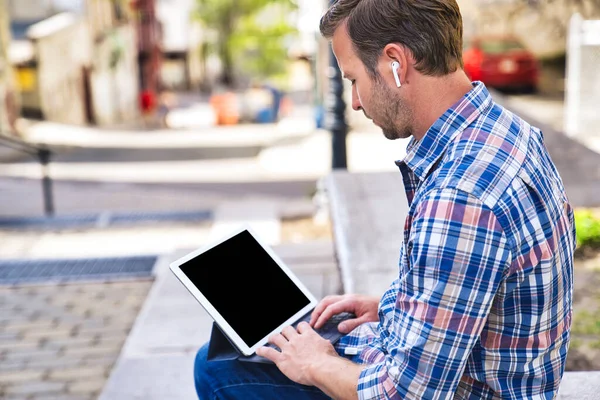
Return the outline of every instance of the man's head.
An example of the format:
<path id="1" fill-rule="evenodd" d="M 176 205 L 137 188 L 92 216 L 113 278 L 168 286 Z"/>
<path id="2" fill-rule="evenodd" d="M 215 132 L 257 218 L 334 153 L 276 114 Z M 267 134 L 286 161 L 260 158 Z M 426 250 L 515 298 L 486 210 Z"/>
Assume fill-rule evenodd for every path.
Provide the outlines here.
<path id="1" fill-rule="evenodd" d="M 409 137 L 412 133 L 415 103 L 411 99 L 411 90 L 418 90 L 418 87 L 406 88 L 411 79 L 419 76 L 432 77 L 443 77 L 462 68 L 462 20 L 458 6 L 454 0 L 338 0 L 321 19 L 320 32 L 333 43 L 333 48 L 344 75 L 353 82 L 353 108 L 362 111 L 382 128 L 386 137 L 390 139 Z M 393 63 L 398 63 L 397 78 L 394 73 Z M 399 88 L 398 81 L 403 85 Z"/>

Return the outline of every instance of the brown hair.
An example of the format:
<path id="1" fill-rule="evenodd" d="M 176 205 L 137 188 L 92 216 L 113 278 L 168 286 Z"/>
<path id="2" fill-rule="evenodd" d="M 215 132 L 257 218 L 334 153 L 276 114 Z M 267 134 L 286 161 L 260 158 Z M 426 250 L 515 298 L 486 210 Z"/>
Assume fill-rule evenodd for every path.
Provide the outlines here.
<path id="1" fill-rule="evenodd" d="M 337 28 L 346 23 L 346 28 L 357 54 L 371 75 L 377 77 L 377 66 L 378 60 L 385 46 L 390 43 L 400 43 L 409 49 L 416 61 L 415 68 L 423 74 L 434 76 L 445 75 L 463 67 L 462 56 L 462 37 L 463 31 L 462 20 L 459 8 L 455 0 L 339 0 L 329 8 L 320 21 L 321 34 L 330 40 Z"/>

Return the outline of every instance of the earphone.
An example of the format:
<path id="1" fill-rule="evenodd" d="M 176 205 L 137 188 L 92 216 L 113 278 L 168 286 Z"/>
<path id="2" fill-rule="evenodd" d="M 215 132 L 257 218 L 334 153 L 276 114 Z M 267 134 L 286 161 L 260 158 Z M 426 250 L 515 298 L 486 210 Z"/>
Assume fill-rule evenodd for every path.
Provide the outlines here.
<path id="1" fill-rule="evenodd" d="M 401 86 L 400 77 L 399 79 L 398 70 L 401 64 L 397 61 L 393 61 L 391 64 L 392 70 L 395 80 L 397 87 L 400 88 Z"/>

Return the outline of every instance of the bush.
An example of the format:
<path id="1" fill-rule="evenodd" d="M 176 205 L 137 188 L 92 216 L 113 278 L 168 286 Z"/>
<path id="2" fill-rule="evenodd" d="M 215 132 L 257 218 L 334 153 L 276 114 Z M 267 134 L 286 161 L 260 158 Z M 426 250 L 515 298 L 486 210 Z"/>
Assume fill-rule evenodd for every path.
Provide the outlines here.
<path id="1" fill-rule="evenodd" d="M 596 248 L 600 247 L 600 218 L 594 214 L 591 210 L 585 209 L 575 210 L 575 219 L 576 231 L 577 247 L 592 247 Z"/>

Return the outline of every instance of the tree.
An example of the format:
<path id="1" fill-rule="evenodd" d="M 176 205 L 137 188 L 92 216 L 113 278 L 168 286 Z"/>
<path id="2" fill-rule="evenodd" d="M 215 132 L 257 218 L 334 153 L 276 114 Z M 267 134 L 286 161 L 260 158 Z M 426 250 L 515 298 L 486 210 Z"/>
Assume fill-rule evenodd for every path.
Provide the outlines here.
<path id="1" fill-rule="evenodd" d="M 283 21 L 278 21 L 266 26 L 258 22 L 259 18 L 250 18 L 240 20 L 239 28 L 232 35 L 229 42 L 229 48 L 233 51 L 234 57 L 238 56 L 243 59 L 244 70 L 256 77 L 263 78 L 273 77 L 284 72 L 286 63 L 288 47 L 286 44 L 286 38 L 295 33 L 296 31 Z"/>
<path id="2" fill-rule="evenodd" d="M 283 20 L 276 22 L 265 20 L 269 14 L 264 11 L 279 9 L 284 14 L 293 11 L 297 6 L 294 0 L 197 0 L 196 16 L 203 24 L 205 28 L 216 33 L 215 49 L 222 62 L 223 67 L 222 82 L 230 87 L 234 82 L 234 71 L 235 59 L 243 52 L 252 59 L 244 60 L 244 65 L 250 65 L 256 72 L 271 73 L 278 69 L 277 64 L 281 63 L 281 55 L 285 56 L 284 47 L 285 36 L 293 32 L 293 28 Z"/>

